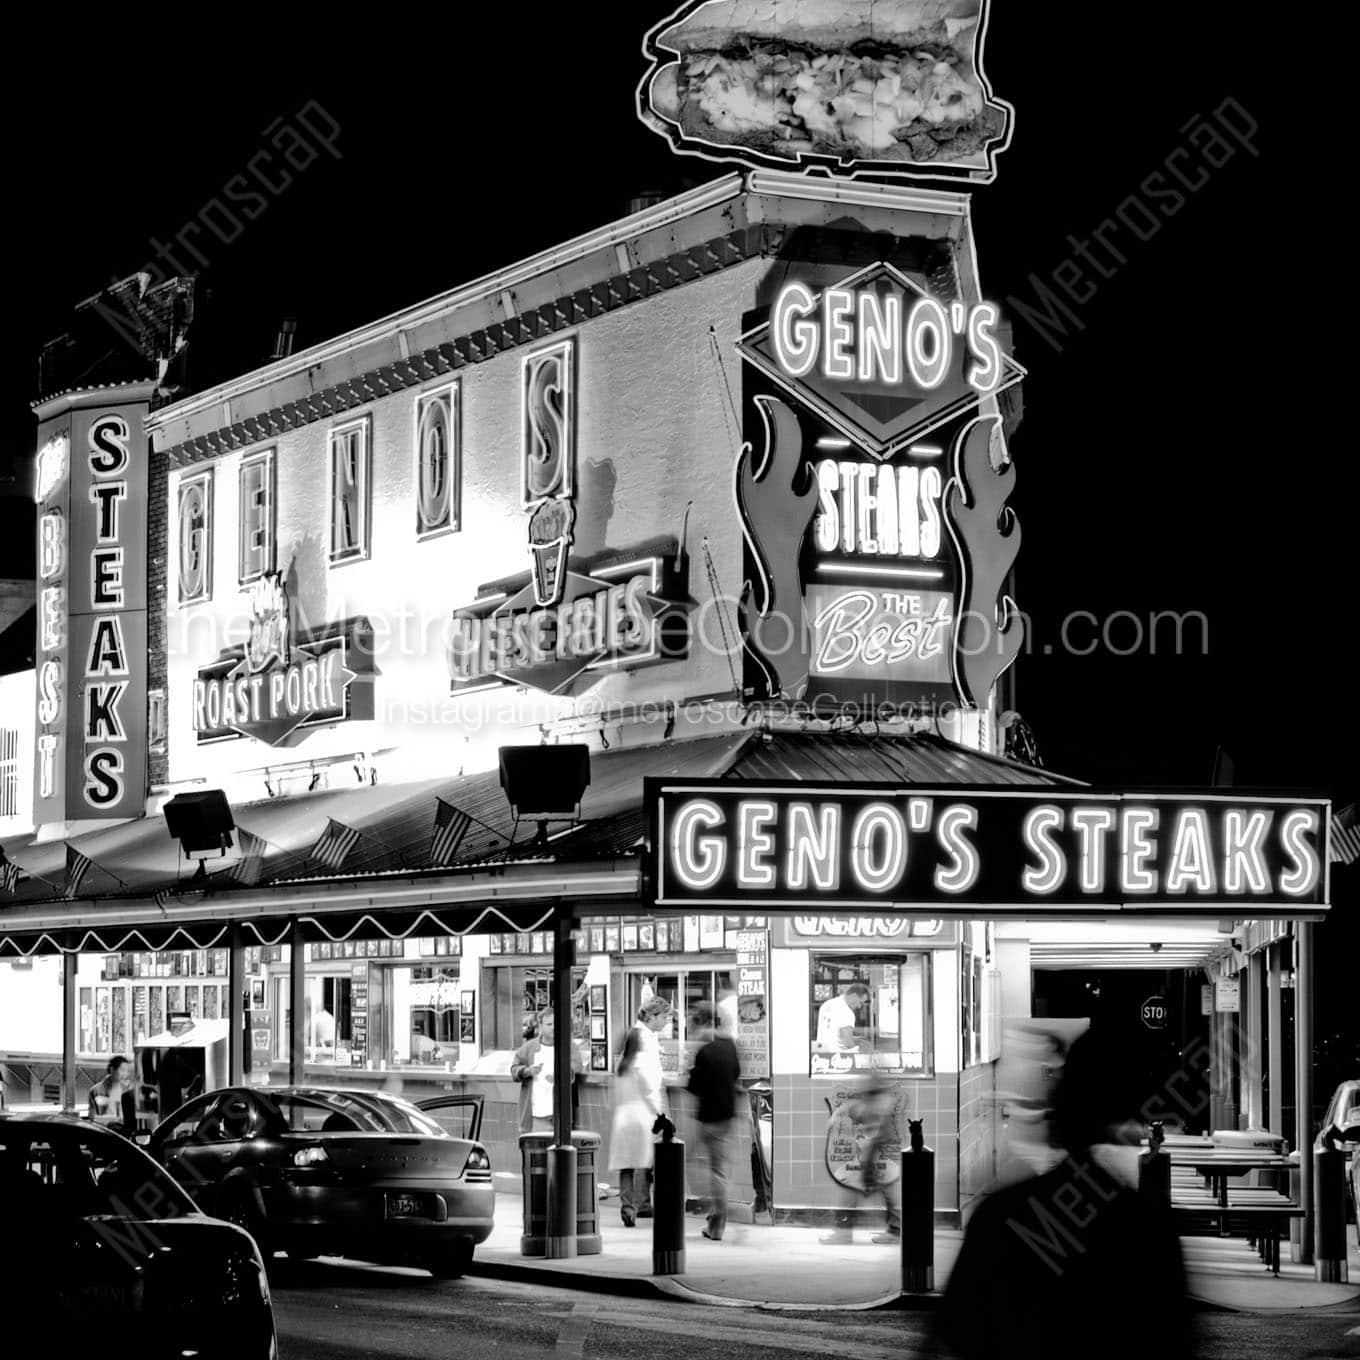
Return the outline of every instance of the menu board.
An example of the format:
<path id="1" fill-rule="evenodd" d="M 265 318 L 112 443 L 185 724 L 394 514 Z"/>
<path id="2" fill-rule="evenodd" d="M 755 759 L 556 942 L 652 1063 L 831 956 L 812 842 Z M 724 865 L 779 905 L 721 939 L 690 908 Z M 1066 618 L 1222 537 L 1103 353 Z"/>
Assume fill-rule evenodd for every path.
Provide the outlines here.
<path id="1" fill-rule="evenodd" d="M 364 1066 L 367 1059 L 368 987 L 368 964 L 352 964 L 351 973 L 351 1023 L 352 1029 L 351 1066 Z"/>
<path id="2" fill-rule="evenodd" d="M 735 1039 L 743 1078 L 768 1078 L 770 1073 L 769 1008 L 769 934 L 767 930 L 741 930 L 736 933 L 737 1012 L 738 1020 Z"/>

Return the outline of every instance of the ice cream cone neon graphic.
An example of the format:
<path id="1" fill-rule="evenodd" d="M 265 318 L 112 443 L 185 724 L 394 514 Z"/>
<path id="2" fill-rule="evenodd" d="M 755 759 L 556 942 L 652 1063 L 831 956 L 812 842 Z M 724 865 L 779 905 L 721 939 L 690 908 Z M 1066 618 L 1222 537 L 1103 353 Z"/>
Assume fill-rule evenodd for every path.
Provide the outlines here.
<path id="1" fill-rule="evenodd" d="M 530 550 L 535 599 L 539 606 L 555 605 L 559 600 L 564 586 L 567 552 L 571 540 L 575 514 L 574 506 L 566 499 L 552 499 L 544 502 L 537 507 L 530 518 L 529 528 Z"/>

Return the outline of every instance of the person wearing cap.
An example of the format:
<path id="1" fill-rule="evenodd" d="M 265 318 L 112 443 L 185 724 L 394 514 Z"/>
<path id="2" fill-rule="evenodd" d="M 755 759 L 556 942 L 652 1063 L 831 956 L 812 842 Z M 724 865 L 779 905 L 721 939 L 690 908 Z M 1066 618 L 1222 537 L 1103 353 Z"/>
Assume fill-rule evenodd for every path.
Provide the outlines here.
<path id="1" fill-rule="evenodd" d="M 631 1228 L 639 1217 L 651 1217 L 651 1169 L 654 1155 L 653 1124 L 666 1109 L 658 1034 L 670 1024 L 671 1006 L 662 997 L 652 996 L 640 1007 L 636 1024 L 629 1031 L 617 1071 L 614 1117 L 611 1130 L 609 1170 L 619 1172 L 622 1222 Z"/>

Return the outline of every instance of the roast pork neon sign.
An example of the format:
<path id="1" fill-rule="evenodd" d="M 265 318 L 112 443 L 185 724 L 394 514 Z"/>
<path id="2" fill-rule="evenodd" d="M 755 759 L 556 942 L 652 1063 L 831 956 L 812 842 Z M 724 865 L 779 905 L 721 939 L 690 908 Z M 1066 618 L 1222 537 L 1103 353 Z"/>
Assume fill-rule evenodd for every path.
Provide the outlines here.
<path id="1" fill-rule="evenodd" d="M 1226 907 L 1284 910 L 1325 905 L 1327 898 L 1327 804 L 1320 800 L 1168 794 L 1139 795 L 876 786 L 852 788 L 791 783 L 760 786 L 648 780 L 656 905 L 786 905 L 804 910 L 899 906 L 1023 911 L 1057 907 L 1216 909 Z"/>

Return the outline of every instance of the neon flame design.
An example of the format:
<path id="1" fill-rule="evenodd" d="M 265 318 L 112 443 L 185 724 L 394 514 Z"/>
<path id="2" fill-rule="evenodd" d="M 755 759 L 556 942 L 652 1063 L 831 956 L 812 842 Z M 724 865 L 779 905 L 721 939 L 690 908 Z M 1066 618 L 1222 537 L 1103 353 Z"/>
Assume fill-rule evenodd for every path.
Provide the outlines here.
<path id="1" fill-rule="evenodd" d="M 1003 592 L 1004 581 L 1018 553 L 1021 540 L 1020 527 L 1013 510 L 1006 505 L 1015 481 L 1014 464 L 1008 461 L 1001 469 L 993 469 L 990 457 L 992 426 L 1000 423 L 1000 416 L 980 416 L 969 423 L 956 437 L 952 452 L 954 473 L 944 491 L 945 518 L 960 558 L 962 579 L 953 664 L 955 683 L 965 703 L 983 707 L 997 678 L 1014 662 L 1023 645 L 1024 627 L 1014 600 Z"/>
<path id="2" fill-rule="evenodd" d="M 816 479 L 808 471 L 798 419 L 788 405 L 773 396 L 754 397 L 764 428 L 764 450 L 757 465 L 751 444 L 744 444 L 737 460 L 736 497 L 744 533 L 758 568 L 759 580 L 744 582 L 739 613 L 746 649 L 764 673 L 771 698 L 800 699 L 807 687 L 812 642 L 805 614 L 798 559 L 817 501 Z M 805 484 L 802 490 L 795 489 L 800 480 Z"/>

